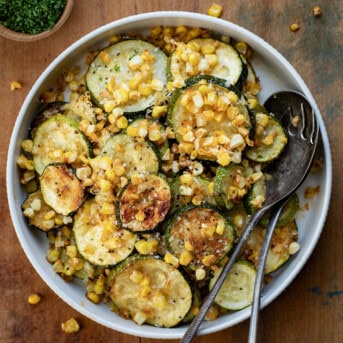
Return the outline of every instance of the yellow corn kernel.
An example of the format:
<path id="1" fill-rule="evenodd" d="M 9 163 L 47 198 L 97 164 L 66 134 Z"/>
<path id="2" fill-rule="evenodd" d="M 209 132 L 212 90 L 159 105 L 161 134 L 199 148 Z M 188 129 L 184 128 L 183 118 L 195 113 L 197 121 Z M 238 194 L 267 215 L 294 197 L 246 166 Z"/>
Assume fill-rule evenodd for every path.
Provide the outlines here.
<path id="1" fill-rule="evenodd" d="M 298 23 L 294 23 L 290 25 L 290 30 L 293 32 L 295 32 L 299 30 L 300 29 L 300 25 Z"/>
<path id="2" fill-rule="evenodd" d="M 179 146 L 180 152 L 183 152 L 190 155 L 193 152 L 194 148 L 194 144 L 190 143 L 181 143 Z"/>
<path id="3" fill-rule="evenodd" d="M 184 246 L 187 251 L 191 252 L 195 250 L 195 249 L 191 242 L 187 241 L 186 240 Z"/>
<path id="4" fill-rule="evenodd" d="M 218 307 L 219 306 L 214 305 L 212 306 L 211 306 L 207 314 L 206 315 L 205 320 L 209 321 L 213 321 L 213 320 L 217 319 L 220 313 L 220 311 Z"/>
<path id="5" fill-rule="evenodd" d="M 60 257 L 60 251 L 57 249 L 48 249 L 46 254 L 46 258 L 49 263 L 55 263 Z"/>
<path id="6" fill-rule="evenodd" d="M 250 98 L 252 99 L 248 99 L 248 105 L 250 109 L 254 109 L 258 104 L 258 100 L 255 98 Z"/>
<path id="7" fill-rule="evenodd" d="M 271 133 L 270 133 L 262 140 L 264 141 L 262 141 L 264 145 L 269 145 L 273 144 L 274 138 L 273 134 Z"/>
<path id="8" fill-rule="evenodd" d="M 149 130 L 149 140 L 155 142 L 159 141 L 161 138 L 161 134 L 159 130 L 157 129 L 152 129 L 154 130 Z"/>
<path id="9" fill-rule="evenodd" d="M 168 251 L 164 256 L 164 261 L 167 263 L 171 264 L 175 266 L 178 266 L 179 264 L 178 258 L 170 253 Z"/>
<path id="10" fill-rule="evenodd" d="M 242 215 L 235 215 L 233 219 L 233 223 L 235 227 L 242 228 L 244 223 L 244 219 Z"/>
<path id="11" fill-rule="evenodd" d="M 143 74 L 139 72 L 135 74 L 134 75 L 131 80 L 130 78 L 129 84 L 129 88 L 132 90 L 136 90 L 140 84 L 143 80 Z"/>
<path id="12" fill-rule="evenodd" d="M 41 209 L 42 201 L 39 199 L 34 199 L 31 204 L 31 207 L 33 211 L 39 211 Z M 53 216 L 52 217 L 45 219 L 47 220 L 51 219 Z"/>
<path id="13" fill-rule="evenodd" d="M 145 215 L 144 211 L 140 210 L 136 213 L 135 217 L 137 221 L 142 222 L 145 220 Z"/>
<path id="14" fill-rule="evenodd" d="M 218 64 L 218 60 L 217 55 L 213 54 L 208 54 L 207 56 L 206 54 L 206 59 L 210 67 L 213 67 L 217 65 Z"/>
<path id="15" fill-rule="evenodd" d="M 108 83 L 107 82 L 106 88 L 109 92 L 113 93 L 115 90 L 115 79 L 113 76 Z"/>
<path id="16" fill-rule="evenodd" d="M 180 175 L 180 183 L 187 185 L 191 185 L 193 181 L 193 178 L 191 174 L 187 173 Z"/>
<path id="17" fill-rule="evenodd" d="M 217 226 L 215 231 L 218 235 L 222 235 L 224 232 L 225 226 L 223 221 L 222 221 L 220 222 L 219 222 Z"/>
<path id="18" fill-rule="evenodd" d="M 146 97 L 152 94 L 153 90 L 151 86 L 147 84 L 140 84 L 138 87 L 138 91 L 142 96 L 146 96 Z"/>
<path id="19" fill-rule="evenodd" d="M 119 42 L 121 39 L 120 35 L 114 35 L 109 38 L 109 43 L 112 44 Z"/>
<path id="20" fill-rule="evenodd" d="M 140 272 L 136 270 L 133 270 L 133 271 L 130 275 L 129 277 L 131 281 L 137 284 L 140 284 L 142 282 L 144 275 Z"/>
<path id="21" fill-rule="evenodd" d="M 206 55 L 210 54 L 214 54 L 215 52 L 215 46 L 211 44 L 206 44 L 202 46 L 201 49 L 202 54 Z"/>
<path id="22" fill-rule="evenodd" d="M 225 166 L 226 166 L 231 162 L 231 158 L 227 151 L 224 151 L 220 150 L 217 155 L 217 161 L 220 165 Z"/>
<path id="23" fill-rule="evenodd" d="M 55 217 L 56 214 L 55 211 L 51 210 L 47 212 L 44 214 L 44 220 L 49 220 Z"/>
<path id="24" fill-rule="evenodd" d="M 222 6 L 219 5 L 214 3 L 214 4 L 211 5 L 208 10 L 208 15 L 219 18 L 222 14 L 222 10 L 223 10 Z"/>
<path id="25" fill-rule="evenodd" d="M 121 117 L 117 119 L 116 126 L 117 124 L 118 128 L 123 129 L 127 128 L 128 124 L 128 121 L 126 117 L 125 116 L 121 116 Z"/>
<path id="26" fill-rule="evenodd" d="M 109 101 L 105 101 L 104 106 L 104 108 L 105 112 L 109 113 L 112 112 L 112 111 L 115 107 L 116 106 L 116 102 L 112 100 L 107 100 Z"/>
<path id="27" fill-rule="evenodd" d="M 27 159 L 24 155 L 20 155 L 17 159 L 17 164 L 21 169 L 32 170 L 34 169 L 34 165 L 32 160 Z"/>
<path id="28" fill-rule="evenodd" d="M 26 139 L 22 141 L 21 146 L 23 150 L 30 153 L 32 150 L 33 145 L 33 141 L 29 139 Z"/>
<path id="29" fill-rule="evenodd" d="M 41 299 L 41 297 L 37 294 L 31 294 L 28 298 L 28 303 L 32 305 L 35 305 L 39 303 Z"/>
<path id="30" fill-rule="evenodd" d="M 100 179 L 99 181 L 99 185 L 102 192 L 107 192 L 111 191 L 112 187 L 111 181 L 110 183 L 109 181 L 104 179 Z"/>
<path id="31" fill-rule="evenodd" d="M 205 279 L 206 275 L 206 271 L 202 268 L 197 268 L 195 272 L 196 281 L 197 280 L 199 281 Z"/>
<path id="32" fill-rule="evenodd" d="M 152 112 L 152 117 L 157 119 L 160 118 L 166 114 L 167 110 L 167 105 L 162 105 L 160 106 L 154 106 Z"/>
<path id="33" fill-rule="evenodd" d="M 75 333 L 79 331 L 80 330 L 80 326 L 78 322 L 77 322 L 75 318 L 71 317 L 70 319 L 65 322 L 61 324 L 62 331 L 65 333 Z"/>
<path id="34" fill-rule="evenodd" d="M 115 213 L 115 208 L 114 204 L 109 203 L 105 203 L 103 204 L 102 205 L 102 206 L 100 210 L 100 213 L 107 215 L 110 215 Z"/>
<path id="35" fill-rule="evenodd" d="M 133 185 L 137 185 L 141 184 L 143 180 L 141 175 L 137 173 L 133 174 L 132 174 L 131 178 L 131 182 Z"/>
<path id="36" fill-rule="evenodd" d="M 98 304 L 100 302 L 100 298 L 99 294 L 98 294 L 94 291 L 88 291 L 86 294 L 87 299 L 96 304 Z"/>
<path id="37" fill-rule="evenodd" d="M 152 290 L 151 287 L 147 286 L 143 286 L 145 287 L 142 287 L 139 293 L 139 297 L 140 296 L 144 298 L 147 297 L 151 294 Z"/>
<path id="38" fill-rule="evenodd" d="M 10 87 L 11 91 L 13 91 L 21 89 L 22 87 L 21 83 L 17 81 L 12 81 Z"/>
<path id="39" fill-rule="evenodd" d="M 313 198 L 315 195 L 319 194 L 320 190 L 320 186 L 319 185 L 315 187 L 308 186 L 305 190 L 304 195 L 304 197 L 307 199 Z"/>
<path id="40" fill-rule="evenodd" d="M 246 56 L 248 52 L 249 48 L 249 46 L 244 42 L 240 41 L 235 44 L 235 47 L 238 52 L 244 56 Z"/>
<path id="41" fill-rule="evenodd" d="M 163 82 L 161 80 L 157 79 L 152 79 L 151 83 L 150 84 L 153 90 L 159 91 L 163 90 L 164 86 Z"/>
<path id="42" fill-rule="evenodd" d="M 216 256 L 212 254 L 206 256 L 202 259 L 202 263 L 206 266 L 211 266 L 214 262 L 215 264 L 216 258 Z"/>
<path id="43" fill-rule="evenodd" d="M 208 191 L 209 195 L 213 196 L 214 194 L 214 183 L 212 180 L 208 185 Z"/>
<path id="44" fill-rule="evenodd" d="M 108 64 L 111 60 L 111 56 L 106 52 L 105 51 L 101 51 L 99 54 L 100 59 L 101 59 L 104 64 Z"/>
<path id="45" fill-rule="evenodd" d="M 167 298 L 160 292 L 156 292 L 152 298 L 153 306 L 158 309 L 162 309 L 166 308 L 166 307 L 168 303 Z"/>
<path id="46" fill-rule="evenodd" d="M 72 258 L 76 257 L 77 255 L 77 250 L 76 246 L 70 245 L 66 247 L 66 255 Z"/>
<path id="47" fill-rule="evenodd" d="M 139 135 L 139 129 L 138 127 L 128 126 L 127 129 L 126 134 L 129 136 L 134 137 L 138 137 Z"/>
<path id="48" fill-rule="evenodd" d="M 186 250 L 187 251 L 182 252 L 179 258 L 179 262 L 181 265 L 185 266 L 189 265 L 193 258 L 192 254 L 190 252 Z"/>
<path id="49" fill-rule="evenodd" d="M 114 92 L 114 96 L 118 103 L 121 104 L 126 104 L 128 102 L 129 98 L 129 92 L 121 87 Z"/>
<path id="50" fill-rule="evenodd" d="M 187 133 L 182 136 L 182 140 L 186 142 L 193 142 L 195 138 L 193 133 L 192 131 L 188 131 Z"/>
<path id="51" fill-rule="evenodd" d="M 206 226 L 202 228 L 201 228 L 200 232 L 201 236 L 205 238 L 209 238 L 213 237 L 214 234 L 216 230 L 216 227 L 211 225 L 212 226 Z"/>

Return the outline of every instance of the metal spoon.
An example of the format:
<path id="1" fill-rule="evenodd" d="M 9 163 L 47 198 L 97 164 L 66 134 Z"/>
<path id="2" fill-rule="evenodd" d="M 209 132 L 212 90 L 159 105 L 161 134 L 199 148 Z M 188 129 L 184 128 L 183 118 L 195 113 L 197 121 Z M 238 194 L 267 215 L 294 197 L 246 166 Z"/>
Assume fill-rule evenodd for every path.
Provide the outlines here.
<path id="1" fill-rule="evenodd" d="M 265 102 L 265 106 L 268 111 L 274 113 L 288 132 L 289 138 L 288 143 L 280 158 L 276 159 L 271 166 L 269 173 L 271 175 L 271 179 L 267 181 L 267 191 L 265 203 L 252 217 L 242 233 L 228 261 L 223 267 L 222 271 L 204 302 L 197 315 L 188 328 L 180 342 L 183 343 L 190 343 L 197 332 L 210 307 L 215 299 L 225 279 L 239 255 L 242 248 L 245 242 L 265 212 L 275 206 L 281 207 L 289 196 L 294 193 L 304 180 L 308 173 L 315 153 L 319 130 L 313 109 L 305 98 L 300 93 L 292 91 L 284 91 L 274 94 Z M 256 331 L 258 319 L 259 305 L 256 312 L 255 308 L 255 318 L 252 324 L 253 331 L 250 335 L 252 340 L 256 338 Z M 300 118 L 298 125 L 292 125 L 294 116 L 299 116 Z M 270 225 L 274 225 L 274 219 Z"/>

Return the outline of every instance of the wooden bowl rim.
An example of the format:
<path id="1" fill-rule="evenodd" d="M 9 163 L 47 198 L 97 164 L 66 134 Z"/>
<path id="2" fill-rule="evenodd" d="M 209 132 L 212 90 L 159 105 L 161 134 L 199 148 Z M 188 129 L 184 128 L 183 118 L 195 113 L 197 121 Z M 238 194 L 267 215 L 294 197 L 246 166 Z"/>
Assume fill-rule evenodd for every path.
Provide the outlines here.
<path id="1" fill-rule="evenodd" d="M 50 29 L 34 35 L 24 33 L 20 32 L 16 32 L 8 28 L 1 24 L 0 25 L 0 35 L 6 38 L 17 41 L 24 42 L 37 41 L 35 40 L 43 39 L 49 36 L 58 30 L 65 22 L 68 18 L 70 14 L 71 10 L 73 6 L 74 0 L 67 0 L 65 7 L 59 19 L 54 26 Z"/>

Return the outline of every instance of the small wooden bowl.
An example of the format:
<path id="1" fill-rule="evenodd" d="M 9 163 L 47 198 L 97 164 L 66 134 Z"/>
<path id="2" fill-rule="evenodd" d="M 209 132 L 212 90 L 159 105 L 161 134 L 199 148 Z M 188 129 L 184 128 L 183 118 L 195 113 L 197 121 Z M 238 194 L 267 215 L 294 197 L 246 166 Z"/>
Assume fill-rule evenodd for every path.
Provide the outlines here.
<path id="1" fill-rule="evenodd" d="M 18 32 L 16 32 L 8 28 L 1 24 L 0 25 L 0 35 L 6 38 L 17 41 L 23 42 L 27 42 L 39 40 L 45 38 L 49 36 L 58 30 L 65 22 L 69 16 L 74 2 L 74 0 L 67 0 L 64 10 L 59 19 L 56 23 L 55 26 L 50 29 L 34 35 Z"/>

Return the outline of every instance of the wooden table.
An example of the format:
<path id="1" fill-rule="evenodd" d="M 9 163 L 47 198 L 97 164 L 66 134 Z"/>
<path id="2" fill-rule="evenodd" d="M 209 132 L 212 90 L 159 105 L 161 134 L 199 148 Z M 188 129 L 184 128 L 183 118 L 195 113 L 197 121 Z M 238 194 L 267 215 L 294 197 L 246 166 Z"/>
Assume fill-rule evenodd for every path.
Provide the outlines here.
<path id="1" fill-rule="evenodd" d="M 245 27 L 263 38 L 279 50 L 298 70 L 314 95 L 321 111 L 331 140 L 334 171 L 332 201 L 326 224 L 319 242 L 312 256 L 300 274 L 280 297 L 262 311 L 259 334 L 260 342 L 332 342 L 343 342 L 343 283 L 342 262 L 343 222 L 342 218 L 343 202 L 343 183 L 339 179 L 339 171 L 343 164 L 343 91 L 342 65 L 343 51 L 343 3 L 339 0 L 313 2 L 309 0 L 246 0 L 228 1 L 218 0 L 224 7 L 223 18 Z M 5 170 L 8 145 L 12 128 L 21 105 L 30 88 L 44 69 L 56 56 L 77 39 L 101 25 L 123 17 L 139 13 L 162 10 L 181 10 L 205 13 L 213 1 L 182 0 L 178 1 L 144 0 L 77 0 L 68 21 L 58 32 L 44 40 L 28 43 L 18 43 L 0 37 L 0 89 L 1 103 L 0 118 L 1 132 L 0 136 L 1 182 L 0 222 L 1 227 L 0 292 L 1 305 L 0 342 L 90 342 L 143 343 L 160 341 L 129 336 L 103 327 L 82 316 L 67 305 L 48 288 L 31 266 L 19 244 L 12 225 L 7 205 L 5 183 Z M 246 342 L 248 327 L 247 321 L 221 332 L 197 338 L 194 342 Z M 78 334 L 67 335 L 62 332 L 60 323 L 73 316 L 79 320 L 83 328 Z M 27 302 L 27 296 L 35 291 L 42 295 L 41 304 L 31 307 Z M 323 15 L 317 18 L 312 15 L 312 7 L 315 3 L 323 8 Z M 21 90 L 10 92 L 10 82 L 19 80 L 23 85 Z M 298 22 L 301 28 L 296 32 L 291 32 L 288 25 Z"/>

